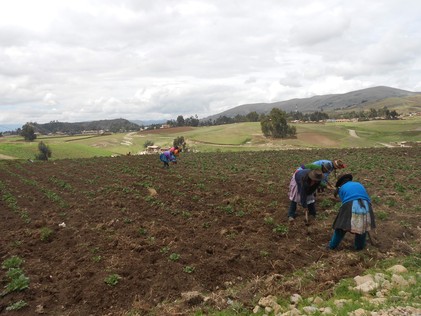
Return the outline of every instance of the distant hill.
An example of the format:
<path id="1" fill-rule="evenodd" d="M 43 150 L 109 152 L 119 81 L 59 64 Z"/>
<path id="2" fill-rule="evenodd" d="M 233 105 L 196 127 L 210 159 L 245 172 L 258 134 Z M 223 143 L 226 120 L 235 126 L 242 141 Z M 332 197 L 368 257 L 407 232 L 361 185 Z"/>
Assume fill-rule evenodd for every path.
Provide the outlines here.
<path id="1" fill-rule="evenodd" d="M 237 115 L 245 115 L 254 111 L 265 114 L 270 112 L 272 108 L 278 108 L 286 112 L 298 110 L 303 113 L 319 111 L 323 111 L 327 112 L 331 111 L 358 110 L 369 110 L 369 108 L 377 108 L 381 107 L 377 103 L 382 101 L 388 108 L 392 110 L 394 105 L 398 105 L 405 108 L 410 108 L 411 106 L 416 110 L 421 111 L 421 92 L 414 92 L 383 86 L 374 87 L 350 92 L 342 94 L 332 94 L 300 99 L 293 99 L 285 101 L 281 101 L 272 103 L 258 103 L 241 105 L 215 115 L 204 118 L 203 120 L 214 120 L 221 116 L 234 117 Z M 391 102 L 384 102 L 389 99 L 394 100 Z"/>
<path id="2" fill-rule="evenodd" d="M 58 133 L 75 134 L 79 134 L 85 131 L 105 131 L 114 132 L 137 131 L 140 129 L 140 126 L 125 119 L 121 119 L 104 120 L 81 122 L 70 123 L 54 121 L 45 124 L 31 123 L 35 131 L 43 134 Z"/>
<path id="3" fill-rule="evenodd" d="M 167 120 L 162 119 L 160 120 L 130 120 L 131 122 L 136 124 L 140 126 L 147 126 L 155 124 L 165 124 Z"/>

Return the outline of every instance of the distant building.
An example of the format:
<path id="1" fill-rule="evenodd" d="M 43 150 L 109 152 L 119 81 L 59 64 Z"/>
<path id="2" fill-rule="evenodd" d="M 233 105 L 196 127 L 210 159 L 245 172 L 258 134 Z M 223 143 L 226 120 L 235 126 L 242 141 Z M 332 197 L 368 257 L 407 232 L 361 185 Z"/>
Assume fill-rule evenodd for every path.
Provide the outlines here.
<path id="1" fill-rule="evenodd" d="M 147 152 L 150 153 L 156 153 L 160 152 L 161 147 L 159 146 L 154 145 L 150 146 L 147 146 Z"/>

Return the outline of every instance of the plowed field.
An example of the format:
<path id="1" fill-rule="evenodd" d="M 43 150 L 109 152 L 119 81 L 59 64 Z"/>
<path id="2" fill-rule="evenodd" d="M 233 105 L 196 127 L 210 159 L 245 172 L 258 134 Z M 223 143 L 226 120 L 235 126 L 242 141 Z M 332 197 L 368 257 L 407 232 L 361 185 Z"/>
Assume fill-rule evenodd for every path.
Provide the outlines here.
<path id="1" fill-rule="evenodd" d="M 421 194 L 421 148 L 309 150 L 198 154 L 182 153 L 177 164 L 164 169 L 157 155 L 34 162 L 3 161 L 0 165 L 0 256 L 1 262 L 15 255 L 25 260 L 21 267 L 30 281 L 28 289 L 7 294 L 0 301 L 0 313 L 11 315 L 35 315 L 42 312 L 48 315 L 123 315 L 127 312 L 159 315 L 188 314 L 194 310 L 222 309 L 234 301 L 252 310 L 257 298 L 263 295 L 273 294 L 286 297 L 293 292 L 309 294 L 328 289 L 341 278 L 353 276 L 374 265 L 380 260 L 420 252 Z M 287 222 L 288 186 L 292 173 L 301 164 L 320 159 L 343 159 L 356 180 L 364 184 L 372 198 L 378 229 L 371 234 L 372 241 L 363 252 L 352 251 L 353 238 L 348 234 L 338 250 L 329 252 L 324 248 L 332 233 L 331 226 L 340 202 L 334 199 L 332 192 L 319 193 L 317 197 L 318 218 L 308 226 L 304 223 L 303 209 L 299 208 L 297 220 L 292 225 Z M 204 301 L 182 301 L 182 293 L 196 291 L 208 298 Z M 29 305 L 16 312 L 6 312 L 6 306 L 23 299 Z M 294 272 L 311 269 L 313 279 L 304 281 L 297 277 L 291 278 Z M 2 288 L 7 285 L 6 271 L 2 268 L 0 276 Z M 334 185 L 336 177 L 332 174 L 329 179 Z"/>

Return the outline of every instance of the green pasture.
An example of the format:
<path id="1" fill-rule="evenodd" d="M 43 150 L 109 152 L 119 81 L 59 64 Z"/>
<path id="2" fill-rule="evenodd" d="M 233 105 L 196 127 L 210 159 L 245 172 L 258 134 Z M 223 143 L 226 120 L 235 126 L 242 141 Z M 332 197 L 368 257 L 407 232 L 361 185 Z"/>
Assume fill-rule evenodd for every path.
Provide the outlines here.
<path id="1" fill-rule="evenodd" d="M 39 137 L 33 142 L 26 142 L 20 137 L 0 137 L 0 160 L 2 155 L 20 159 L 33 159 L 38 152 L 37 146 L 39 141 L 46 143 L 52 150 L 52 159 L 79 158 L 88 158 L 98 156 L 125 155 L 129 153 L 136 154 L 145 150 L 144 145 L 146 141 L 151 141 L 156 145 L 163 147 L 170 147 L 176 137 L 183 136 L 189 148 L 195 151 L 205 152 L 226 151 L 252 151 L 302 148 L 339 148 L 362 147 L 379 147 L 404 141 L 411 142 L 421 141 L 421 117 L 414 117 L 403 120 L 389 121 L 377 121 L 336 123 L 307 123 L 293 124 L 297 131 L 297 137 L 285 139 L 273 139 L 265 138 L 261 132 L 260 123 L 242 123 L 205 127 L 197 127 L 185 132 L 175 133 L 170 129 L 160 131 L 160 133 L 125 133 L 97 136 L 45 136 Z"/>

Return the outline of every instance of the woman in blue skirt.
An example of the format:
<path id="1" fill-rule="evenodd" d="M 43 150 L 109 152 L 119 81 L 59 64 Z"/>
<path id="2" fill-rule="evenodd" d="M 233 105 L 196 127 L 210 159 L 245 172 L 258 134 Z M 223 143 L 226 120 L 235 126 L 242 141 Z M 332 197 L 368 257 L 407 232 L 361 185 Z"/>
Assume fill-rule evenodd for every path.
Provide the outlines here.
<path id="1" fill-rule="evenodd" d="M 342 203 L 337 216 L 333 224 L 334 233 L 328 245 L 329 250 L 337 248 L 347 231 L 355 235 L 354 246 L 355 250 L 360 250 L 364 249 L 366 241 L 366 236 L 369 231 L 375 228 L 375 220 L 370 198 L 365 188 L 361 183 L 353 181 L 353 176 L 350 174 L 345 174 L 339 178 L 335 185 L 336 189 L 334 195 L 339 197 Z"/>

